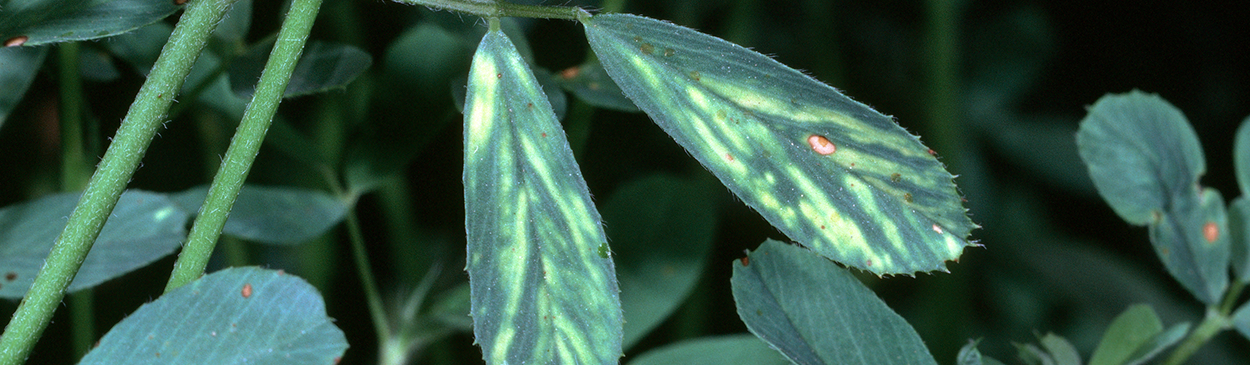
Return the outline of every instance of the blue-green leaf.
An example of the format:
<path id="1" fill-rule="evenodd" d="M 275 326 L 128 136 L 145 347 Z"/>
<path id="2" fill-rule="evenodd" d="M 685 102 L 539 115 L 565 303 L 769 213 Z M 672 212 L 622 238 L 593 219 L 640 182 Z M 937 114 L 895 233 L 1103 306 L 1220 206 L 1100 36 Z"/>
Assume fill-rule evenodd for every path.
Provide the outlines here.
<path id="1" fill-rule="evenodd" d="M 756 365 L 786 365 L 791 364 L 787 359 L 758 338 L 749 334 L 699 338 L 661 347 L 642 354 L 629 363 L 629 365 L 668 365 L 672 364 L 695 365 L 747 364 Z"/>
<path id="2" fill-rule="evenodd" d="M 8 116 L 22 99 L 39 70 L 47 51 L 47 47 L 27 47 L 23 48 L 9 47 L 0 48 L 0 85 L 5 85 L 0 91 L 0 128 L 2 128 Z"/>
<path id="3" fill-rule="evenodd" d="M 623 347 L 629 348 L 670 315 L 686 297 L 697 282 L 712 242 L 715 225 L 714 183 L 704 184 L 662 175 L 657 175 L 627 183 L 619 188 L 606 202 L 602 208 L 606 234 L 611 237 L 620 280 L 622 308 L 625 314 Z"/>
<path id="4" fill-rule="evenodd" d="M 190 214 L 163 194 L 130 189 L 122 195 L 74 279 L 68 288 L 70 292 L 91 287 L 146 265 L 171 253 L 180 246 L 186 235 L 185 226 Z M 0 285 L 0 298 L 19 299 L 25 295 L 65 225 L 68 217 L 78 202 L 81 193 L 61 193 L 0 209 L 0 273 L 4 273 Z"/>
<path id="5" fill-rule="evenodd" d="M 1229 208 L 1230 250 L 1230 260 L 1235 277 L 1244 282 L 1250 281 L 1250 200 L 1246 200 L 1250 194 L 1250 117 L 1244 119 L 1235 136 L 1233 159 L 1236 176 L 1241 192 L 1241 196 L 1234 200 Z"/>
<path id="6" fill-rule="evenodd" d="M 738 314 L 752 332 L 779 350 L 796 364 L 936 364 L 914 329 L 845 269 L 803 248 L 768 239 L 745 259 L 733 263 L 732 287 Z"/>
<path id="7" fill-rule="evenodd" d="M 316 289 L 300 278 L 277 271 L 246 267 L 226 269 L 206 276 L 166 294 L 142 307 L 112 328 L 100 341 L 98 346 L 81 359 L 82 364 L 336 364 L 348 346 L 344 335 L 326 314 L 323 299 Z"/>
<path id="8" fill-rule="evenodd" d="M 468 246 L 467 270 L 470 277 L 474 333 L 488 363 L 595 364 L 616 363 L 621 355 L 622 316 L 613 264 L 599 218 L 564 135 L 540 87 L 508 38 L 497 30 L 485 34 L 472 62 L 465 107 L 464 176 Z"/>
<path id="9" fill-rule="evenodd" d="M 1202 302 L 1212 305 L 1221 297 L 1228 281 L 1229 247 L 1227 219 L 1223 199 L 1217 191 L 1199 188 L 1198 180 L 1205 170 L 1205 161 L 1195 133 L 1180 111 L 1156 95 L 1134 91 L 1127 94 L 1105 96 L 1095 103 L 1081 124 L 1077 137 L 1079 151 L 1100 194 L 1121 217 L 1134 225 L 1149 225 L 1151 242 L 1169 273 Z"/>
<path id="10" fill-rule="evenodd" d="M 186 1 L 166 0 L 30 0 L 26 1 L 5 1 L 0 16 L 0 39 L 7 45 L 24 36 L 23 44 L 30 46 L 48 43 L 95 39 L 120 34 L 160 20 L 182 8 L 180 4 Z"/>
<path id="11" fill-rule="evenodd" d="M 950 175 L 927 148 L 888 117 L 846 97 L 834 89 L 768 57 L 714 37 L 673 24 L 631 15 L 610 14 L 582 17 L 588 39 L 603 66 L 629 98 L 748 205 L 792 239 L 833 260 L 878 274 L 903 274 L 944 269 L 944 261 L 956 259 L 970 242 L 965 239 L 975 226 L 968 217 Z"/>
<path id="12" fill-rule="evenodd" d="M 262 243 L 282 245 L 290 245 L 299 244 L 320 236 L 340 222 L 354 202 L 339 199 L 320 191 L 287 187 L 272 187 L 245 185 L 240 192 L 223 229 L 224 234 Z M 201 186 L 174 195 L 172 199 L 189 211 L 197 211 L 207 195 L 208 186 Z"/>
<path id="13" fill-rule="evenodd" d="M 1243 303 L 1241 307 L 1233 313 L 1232 320 L 1233 327 L 1246 339 L 1250 340 L 1250 303 Z"/>

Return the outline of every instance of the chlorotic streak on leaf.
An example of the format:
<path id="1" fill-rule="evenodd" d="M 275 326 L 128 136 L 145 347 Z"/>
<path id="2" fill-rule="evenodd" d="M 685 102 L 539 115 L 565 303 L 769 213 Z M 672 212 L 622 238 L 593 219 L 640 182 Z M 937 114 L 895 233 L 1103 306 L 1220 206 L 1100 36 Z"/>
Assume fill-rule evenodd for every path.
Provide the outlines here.
<path id="1" fill-rule="evenodd" d="M 567 141 L 549 103 L 526 64 L 503 33 L 495 31 L 485 35 L 472 61 L 465 106 L 464 175 L 468 245 L 467 270 L 469 274 L 475 337 L 488 364 L 539 363 L 543 364 L 616 363 L 622 355 L 622 315 L 615 272 L 599 215 L 594 206 Z"/>
<path id="2" fill-rule="evenodd" d="M 920 141 L 884 115 L 846 97 L 830 87 L 758 53 L 684 27 L 632 15 L 610 14 L 581 17 L 589 42 L 605 69 L 629 98 L 748 205 L 792 239 L 833 260 L 878 274 L 909 274 L 919 271 L 943 270 L 945 261 L 956 259 L 970 242 L 966 239 L 976 226 L 967 216 L 951 175 Z"/>

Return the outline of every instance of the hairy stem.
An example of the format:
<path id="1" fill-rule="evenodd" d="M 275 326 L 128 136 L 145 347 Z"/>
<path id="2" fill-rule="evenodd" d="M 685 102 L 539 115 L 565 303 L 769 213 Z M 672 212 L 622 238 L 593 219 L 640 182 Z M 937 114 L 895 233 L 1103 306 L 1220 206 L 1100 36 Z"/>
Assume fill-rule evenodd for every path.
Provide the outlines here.
<path id="1" fill-rule="evenodd" d="M 1219 313 L 1215 308 L 1209 308 L 1204 319 L 1172 352 L 1162 364 L 1169 365 L 1179 365 L 1184 363 L 1188 359 L 1200 348 L 1218 333 L 1229 327 L 1231 323 L 1226 314 Z"/>
<path id="2" fill-rule="evenodd" d="M 71 282 L 144 155 L 173 99 L 205 45 L 210 35 L 234 0 L 198 0 L 191 3 L 174 30 L 119 128 L 116 135 L 87 186 L 77 206 L 69 218 L 65 230 L 58 238 L 38 275 L 0 338 L 0 365 L 20 364 L 25 361 L 31 349 L 41 336 Z"/>
<path id="3" fill-rule="evenodd" d="M 321 0 L 295 0 L 291 6 L 252 99 L 247 108 L 224 159 L 216 175 L 203 205 L 189 235 L 188 241 L 179 256 L 165 290 L 167 292 L 193 281 L 202 275 L 230 211 L 249 172 L 288 84 L 292 73 L 299 59 L 321 4 Z"/>

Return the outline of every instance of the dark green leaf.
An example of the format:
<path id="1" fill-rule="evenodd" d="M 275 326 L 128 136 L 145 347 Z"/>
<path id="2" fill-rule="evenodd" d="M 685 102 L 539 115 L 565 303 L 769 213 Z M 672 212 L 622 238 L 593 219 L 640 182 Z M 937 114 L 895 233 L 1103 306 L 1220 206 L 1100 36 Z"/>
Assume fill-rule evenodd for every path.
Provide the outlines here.
<path id="1" fill-rule="evenodd" d="M 39 70 L 47 51 L 47 47 L 2 47 L 0 53 L 0 85 L 5 85 L 0 91 L 0 128 L 2 128 L 7 117 L 21 100 Z"/>
<path id="2" fill-rule="evenodd" d="M 311 41 L 305 48 L 299 62 L 294 70 L 283 97 L 293 97 L 322 92 L 337 88 L 343 88 L 366 70 L 372 64 L 372 58 L 364 51 L 349 45 L 315 41 Z M 273 46 L 272 42 L 256 45 L 246 53 L 238 57 L 231 63 L 229 74 L 231 89 L 243 99 L 250 99 Z"/>
<path id="3" fill-rule="evenodd" d="M 738 313 L 751 331 L 798 364 L 936 364 L 914 329 L 845 269 L 801 247 L 789 245 L 768 239 L 745 260 L 734 262 L 731 283 Z"/>
<path id="4" fill-rule="evenodd" d="M 16 37 L 27 37 L 24 44 L 30 46 L 48 43 L 95 39 L 117 35 L 163 19 L 182 7 L 173 0 L 31 0 L 29 1 L 6 1 L 0 14 L 0 39 L 7 44 Z"/>
<path id="5" fill-rule="evenodd" d="M 119 35 L 99 44 L 114 55 L 134 68 L 136 72 L 142 75 L 147 75 L 151 70 L 164 44 L 172 33 L 173 27 L 168 24 L 161 22 L 145 26 L 124 34 Z"/>
<path id="6" fill-rule="evenodd" d="M 169 254 L 179 247 L 186 234 L 185 226 L 190 214 L 163 194 L 130 189 L 122 195 L 68 290 L 73 291 L 88 288 L 146 265 Z M 36 200 L 0 209 L 0 273 L 5 273 L 0 285 L 0 298 L 18 299 L 24 296 L 44 262 L 54 243 L 65 227 L 66 220 L 78 202 L 81 193 L 63 193 L 40 198 Z"/>
<path id="7" fill-rule="evenodd" d="M 282 245 L 290 245 L 299 244 L 320 236 L 341 221 L 352 203 L 319 191 L 286 187 L 269 187 L 250 185 L 244 185 L 223 228 L 224 234 L 262 243 Z M 179 204 L 189 211 L 197 211 L 207 195 L 208 186 L 201 186 L 174 195 L 173 199 Z"/>
<path id="8" fill-rule="evenodd" d="M 464 176 L 468 246 L 467 270 L 470 277 L 475 336 L 489 364 L 516 363 L 616 363 L 621 354 L 622 317 L 612 259 L 599 256 L 599 249 L 607 240 L 565 136 L 537 82 L 510 42 L 500 31 L 487 32 L 476 52 L 470 74 L 465 109 Z"/>
<path id="9" fill-rule="evenodd" d="M 968 344 L 961 348 L 957 356 L 957 365 L 1004 365 L 1000 362 L 987 356 L 982 355 L 977 348 L 978 341 L 970 341 Z"/>
<path id="10" fill-rule="evenodd" d="M 629 348 L 672 313 L 689 293 L 699 278 L 714 235 L 715 216 L 714 187 L 662 175 L 658 175 L 628 183 L 617 190 L 602 207 L 606 233 L 611 237 L 620 281 L 622 308 L 625 314 L 623 348 Z"/>
<path id="11" fill-rule="evenodd" d="M 715 337 L 707 337 L 684 341 L 654 349 L 640 355 L 628 364 L 631 365 L 668 365 L 672 364 L 695 365 L 747 364 L 758 365 L 786 365 L 791 364 L 787 359 L 758 338 L 749 334 L 741 334 Z"/>
<path id="12" fill-rule="evenodd" d="M 943 270 L 945 261 L 958 258 L 974 225 L 967 216 L 950 175 L 921 142 L 887 117 L 819 82 L 768 57 L 716 38 L 673 24 L 630 15 L 612 14 L 581 18 L 589 41 L 603 66 L 631 100 L 745 202 L 786 235 L 825 256 L 850 266 L 880 274 Z"/>
<path id="13" fill-rule="evenodd" d="M 640 110 L 634 105 L 608 75 L 598 60 L 594 59 L 578 66 L 572 67 L 561 72 L 557 80 L 563 88 L 571 92 L 582 101 L 595 107 L 628 112 L 636 112 Z"/>
<path id="14" fill-rule="evenodd" d="M 166 294 L 143 306 L 115 326 L 100 340 L 99 345 L 82 359 L 81 364 L 336 364 L 348 346 L 344 335 L 326 314 L 323 299 L 316 289 L 302 279 L 277 271 L 246 267 L 227 269 L 211 274 Z"/>
<path id="15" fill-rule="evenodd" d="M 1129 357 L 1154 336 L 1163 331 L 1163 326 L 1153 308 L 1146 304 L 1137 304 L 1127 309 L 1115 319 L 1107 329 L 1090 359 L 1089 365 L 1116 365 L 1123 364 L 1129 361 Z"/>
<path id="16" fill-rule="evenodd" d="M 1215 190 L 1198 188 L 1198 180 L 1205 170 L 1204 157 L 1195 133 L 1180 111 L 1156 95 L 1134 91 L 1128 94 L 1104 96 L 1093 106 L 1081 124 L 1077 137 L 1079 151 L 1100 194 L 1121 217 L 1134 225 L 1149 225 L 1152 244 L 1170 274 L 1202 302 L 1212 305 L 1219 299 L 1227 285 L 1229 256 L 1228 226 L 1222 197 Z"/>

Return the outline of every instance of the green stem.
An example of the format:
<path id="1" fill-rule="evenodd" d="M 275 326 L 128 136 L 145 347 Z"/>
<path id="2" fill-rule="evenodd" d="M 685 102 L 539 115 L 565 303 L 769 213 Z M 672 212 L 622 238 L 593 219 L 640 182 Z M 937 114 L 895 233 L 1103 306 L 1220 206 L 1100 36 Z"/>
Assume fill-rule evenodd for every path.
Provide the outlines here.
<path id="1" fill-rule="evenodd" d="M 1239 280 L 1233 280 L 1232 284 L 1226 292 L 1225 297 L 1219 308 L 1220 313 L 1227 316 L 1232 312 L 1244 288 L 1246 283 Z"/>
<path id="2" fill-rule="evenodd" d="M 352 208 L 346 215 L 350 239 L 353 251 L 353 256 L 364 291 L 379 345 L 390 339 L 392 332 L 386 317 L 386 312 L 372 271 L 359 222 L 355 212 Z"/>
<path id="3" fill-rule="evenodd" d="M 940 153 L 946 152 L 943 161 L 951 170 L 958 170 L 959 163 L 956 151 L 960 143 L 958 138 L 963 134 L 959 119 L 959 89 L 957 70 L 958 51 L 957 47 L 958 31 L 957 26 L 959 7 L 955 0 L 927 0 L 926 4 L 928 19 L 926 34 L 928 79 L 927 91 L 929 132 L 926 139 L 930 144 L 931 148 Z"/>
<path id="4" fill-rule="evenodd" d="M 1215 308 L 1209 308 L 1203 322 L 1188 335 L 1186 339 L 1179 344 L 1162 364 L 1169 365 L 1178 365 L 1182 364 L 1193 355 L 1196 351 L 1217 334 L 1229 327 L 1231 323 L 1229 318 L 1225 314 L 1219 313 Z"/>
<path id="5" fill-rule="evenodd" d="M 413 5 L 420 5 L 438 9 L 448 10 L 480 16 L 485 18 L 500 17 L 515 17 L 576 20 L 580 14 L 585 13 L 583 9 L 577 7 L 561 6 L 544 6 L 515 4 L 501 1 L 459 0 L 394 0 L 398 2 Z"/>
<path id="6" fill-rule="evenodd" d="M 90 165 L 86 161 L 84 148 L 82 111 L 83 97 L 82 83 L 79 71 L 79 59 L 78 42 L 69 42 L 58 45 L 59 58 L 60 108 L 59 112 L 61 145 L 61 191 L 81 191 L 86 185 L 91 175 Z"/>
<path id="7" fill-rule="evenodd" d="M 82 109 L 83 101 L 83 94 L 81 78 L 79 70 L 79 47 L 76 41 L 58 44 L 59 92 L 60 96 L 59 111 L 61 146 L 61 191 L 71 192 L 84 190 L 91 175 L 90 165 L 86 161 L 84 146 Z M 90 348 L 94 341 L 95 331 L 94 324 L 95 320 L 91 288 L 70 295 L 72 349 L 74 358 L 81 358 Z"/>
<path id="8" fill-rule="evenodd" d="M 195 221 L 186 244 L 180 254 L 165 290 L 167 292 L 193 281 L 202 275 L 226 220 L 259 150 L 305 44 L 321 4 L 321 0 L 298 0 L 293 2 L 266 65 L 253 97 L 246 110 L 219 170 L 214 179 L 199 215 Z"/>
<path id="9" fill-rule="evenodd" d="M 19 305 L 0 340 L 0 365 L 14 365 L 24 362 L 64 297 L 66 289 L 78 270 L 141 160 L 162 121 L 163 117 L 214 29 L 234 0 L 196 0 L 190 4 L 175 28 L 147 79 L 141 88 L 96 171 L 90 180 L 78 205 L 70 216 L 65 229 L 56 242 L 26 296 Z"/>

